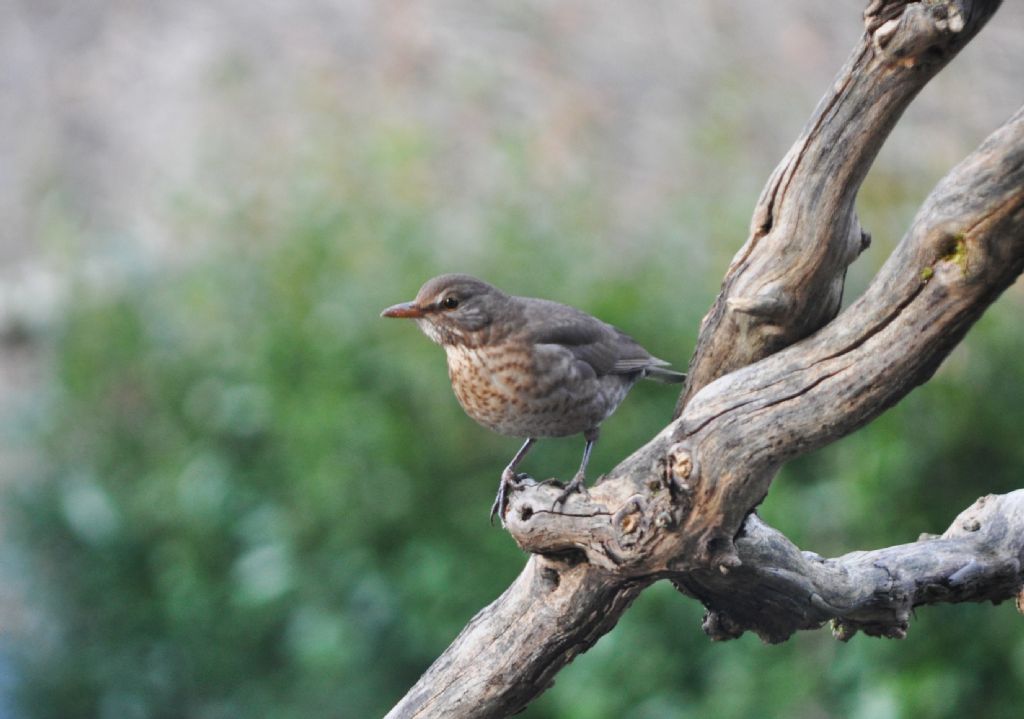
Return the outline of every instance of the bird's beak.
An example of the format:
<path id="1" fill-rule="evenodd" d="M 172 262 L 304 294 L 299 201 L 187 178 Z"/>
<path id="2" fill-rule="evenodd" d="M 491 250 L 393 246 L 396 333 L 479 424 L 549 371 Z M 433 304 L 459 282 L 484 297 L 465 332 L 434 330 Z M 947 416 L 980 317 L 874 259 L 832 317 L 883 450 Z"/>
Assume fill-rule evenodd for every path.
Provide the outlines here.
<path id="1" fill-rule="evenodd" d="M 424 316 L 423 310 L 413 301 L 396 304 L 387 308 L 381 313 L 381 317 L 398 318 L 420 318 Z"/>

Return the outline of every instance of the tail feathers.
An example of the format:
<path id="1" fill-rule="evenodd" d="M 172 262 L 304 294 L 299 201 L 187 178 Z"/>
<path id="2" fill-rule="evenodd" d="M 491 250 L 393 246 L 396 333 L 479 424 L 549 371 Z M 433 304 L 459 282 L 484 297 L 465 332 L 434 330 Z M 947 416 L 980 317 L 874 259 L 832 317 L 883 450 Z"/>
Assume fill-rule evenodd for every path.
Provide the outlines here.
<path id="1" fill-rule="evenodd" d="M 644 378 L 668 384 L 685 382 L 687 374 L 658 366 L 648 366 L 644 371 Z"/>

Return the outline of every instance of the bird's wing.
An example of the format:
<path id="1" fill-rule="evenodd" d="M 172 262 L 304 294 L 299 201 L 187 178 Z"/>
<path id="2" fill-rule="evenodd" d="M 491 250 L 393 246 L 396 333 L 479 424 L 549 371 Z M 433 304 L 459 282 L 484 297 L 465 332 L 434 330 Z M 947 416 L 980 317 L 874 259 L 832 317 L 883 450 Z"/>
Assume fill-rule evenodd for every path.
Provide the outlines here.
<path id="1" fill-rule="evenodd" d="M 670 364 L 664 360 L 649 355 L 645 358 L 625 358 L 617 360 L 613 367 L 613 372 L 624 373 L 643 370 L 655 367 L 666 367 Z"/>
<path id="2" fill-rule="evenodd" d="M 572 307 L 544 300 L 532 299 L 524 304 L 530 334 L 529 339 L 536 344 L 558 345 L 571 352 L 576 359 L 589 365 L 598 376 L 610 374 L 624 374 L 641 371 L 647 367 L 667 365 L 664 361 L 653 357 L 633 339 L 616 328 Z"/>

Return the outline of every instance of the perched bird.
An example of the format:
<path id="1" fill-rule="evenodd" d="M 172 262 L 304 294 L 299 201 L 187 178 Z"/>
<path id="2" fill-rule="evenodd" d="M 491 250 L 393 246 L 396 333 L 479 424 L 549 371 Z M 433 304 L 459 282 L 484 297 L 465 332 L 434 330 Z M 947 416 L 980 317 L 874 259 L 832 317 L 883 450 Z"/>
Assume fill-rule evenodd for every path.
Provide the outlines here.
<path id="1" fill-rule="evenodd" d="M 525 442 L 503 472 L 491 513 L 504 519 L 509 488 L 519 482 L 516 468 L 539 437 L 560 437 L 582 433 L 586 442 L 580 468 L 555 503 L 560 505 L 573 491 L 585 490 L 585 471 L 602 422 L 614 412 L 634 383 L 644 377 L 668 383 L 682 382 L 686 375 L 667 368 L 668 363 L 655 357 L 622 331 L 575 308 L 548 300 L 512 296 L 481 280 L 465 274 L 444 274 L 426 282 L 413 300 L 384 309 L 382 317 L 413 318 L 426 335 L 445 349 L 451 385 L 459 402 L 469 417 L 500 434 L 525 438 Z"/>

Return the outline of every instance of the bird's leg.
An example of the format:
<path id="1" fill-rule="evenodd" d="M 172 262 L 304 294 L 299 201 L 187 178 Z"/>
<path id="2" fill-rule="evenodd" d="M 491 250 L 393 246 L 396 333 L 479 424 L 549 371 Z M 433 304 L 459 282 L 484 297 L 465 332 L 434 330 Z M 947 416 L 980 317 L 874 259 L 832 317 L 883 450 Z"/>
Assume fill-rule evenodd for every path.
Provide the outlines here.
<path id="1" fill-rule="evenodd" d="M 490 521 L 493 526 L 494 515 L 498 515 L 503 527 L 505 526 L 504 517 L 507 501 L 507 494 L 509 486 L 518 484 L 518 477 L 515 471 L 518 464 L 526 455 L 536 440 L 535 438 L 528 438 L 512 459 L 502 473 L 497 495 L 490 511 Z"/>
<path id="2" fill-rule="evenodd" d="M 580 467 L 577 473 L 555 501 L 553 507 L 563 504 L 571 494 L 578 491 L 587 494 L 585 482 L 585 474 L 592 450 L 599 436 L 599 432 L 598 428 L 593 428 L 584 432 L 584 437 L 586 442 Z"/>

